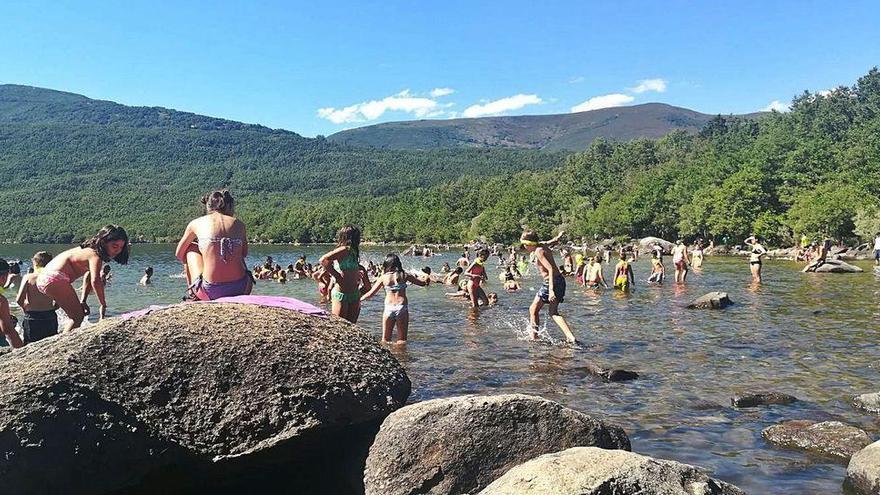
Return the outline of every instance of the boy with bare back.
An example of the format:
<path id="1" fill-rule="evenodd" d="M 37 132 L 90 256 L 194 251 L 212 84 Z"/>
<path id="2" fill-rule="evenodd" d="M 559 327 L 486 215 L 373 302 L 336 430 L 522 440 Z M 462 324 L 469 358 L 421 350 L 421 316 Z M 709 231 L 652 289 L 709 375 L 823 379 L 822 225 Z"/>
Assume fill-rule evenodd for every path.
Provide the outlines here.
<path id="1" fill-rule="evenodd" d="M 530 318 L 531 338 L 536 340 L 539 326 L 539 313 L 545 304 L 549 305 L 548 312 L 553 321 L 560 327 L 569 343 L 576 343 L 575 338 L 564 318 L 558 312 L 558 306 L 564 299 L 566 287 L 566 282 L 555 262 L 550 248 L 559 242 L 565 232 L 561 232 L 550 241 L 540 242 L 535 231 L 525 230 L 521 236 L 521 245 L 534 256 L 537 265 L 544 280 L 544 284 L 537 294 L 530 308 Z"/>
<path id="2" fill-rule="evenodd" d="M 0 333 L 5 338 L 6 342 L 14 348 L 18 348 L 24 345 L 15 329 L 16 323 L 16 319 L 11 315 L 9 303 L 4 296 L 0 293 Z M 0 287 L 4 287 L 10 274 L 10 266 L 4 259 L 0 259 Z"/>

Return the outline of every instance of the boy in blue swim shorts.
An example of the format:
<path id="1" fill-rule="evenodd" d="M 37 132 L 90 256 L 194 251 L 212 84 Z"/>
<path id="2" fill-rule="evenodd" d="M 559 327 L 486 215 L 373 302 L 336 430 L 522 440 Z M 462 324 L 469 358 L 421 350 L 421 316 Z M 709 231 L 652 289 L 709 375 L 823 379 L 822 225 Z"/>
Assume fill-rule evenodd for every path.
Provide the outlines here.
<path id="1" fill-rule="evenodd" d="M 558 305 L 565 299 L 566 283 L 555 262 L 550 248 L 558 243 L 564 233 L 563 231 L 549 241 L 543 242 L 539 241 L 536 232 L 527 229 L 522 235 L 520 242 L 524 249 L 535 255 L 536 263 L 544 279 L 544 284 L 537 294 L 530 308 L 530 320 L 531 338 L 536 340 L 539 326 L 539 314 L 544 305 L 548 305 L 548 313 L 555 323 L 560 327 L 569 343 L 575 343 L 576 339 L 566 321 L 558 312 Z"/>

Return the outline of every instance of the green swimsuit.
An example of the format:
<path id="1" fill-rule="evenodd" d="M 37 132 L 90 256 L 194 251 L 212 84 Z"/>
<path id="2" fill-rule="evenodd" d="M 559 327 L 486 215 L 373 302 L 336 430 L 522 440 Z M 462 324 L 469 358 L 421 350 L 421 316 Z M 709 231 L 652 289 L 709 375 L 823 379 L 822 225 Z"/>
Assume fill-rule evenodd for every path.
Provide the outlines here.
<path id="1" fill-rule="evenodd" d="M 359 302 L 361 294 L 359 290 L 355 290 L 350 292 L 343 292 L 338 290 L 334 290 L 331 297 L 334 301 L 338 301 L 344 304 L 354 304 Z M 349 250 L 349 254 L 341 261 L 337 261 L 339 272 L 355 271 L 359 271 L 360 266 L 354 253 Z"/>

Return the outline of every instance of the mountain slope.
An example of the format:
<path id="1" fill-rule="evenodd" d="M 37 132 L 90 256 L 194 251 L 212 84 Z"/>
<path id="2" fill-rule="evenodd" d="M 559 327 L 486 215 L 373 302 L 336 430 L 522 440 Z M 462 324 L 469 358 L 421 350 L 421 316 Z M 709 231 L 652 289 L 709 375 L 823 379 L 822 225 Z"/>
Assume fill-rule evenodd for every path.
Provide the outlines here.
<path id="1" fill-rule="evenodd" d="M 598 137 L 613 141 L 626 141 L 638 138 L 659 138 L 674 130 L 698 131 L 714 116 L 661 103 L 648 103 L 639 105 L 603 109 L 569 114 L 490 117 L 469 119 L 425 120 L 385 123 L 342 131 L 328 137 L 332 141 L 349 145 L 393 149 L 424 149 L 448 147 L 498 147 L 555 150 L 583 150 Z"/>

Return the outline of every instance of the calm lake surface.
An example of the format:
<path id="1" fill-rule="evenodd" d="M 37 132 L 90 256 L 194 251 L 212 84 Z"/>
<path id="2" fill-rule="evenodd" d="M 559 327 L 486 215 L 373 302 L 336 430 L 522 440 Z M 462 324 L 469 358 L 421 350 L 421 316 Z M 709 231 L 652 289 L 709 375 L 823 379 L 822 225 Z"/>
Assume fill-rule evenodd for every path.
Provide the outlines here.
<path id="1" fill-rule="evenodd" d="M 533 269 L 523 280 L 523 291 L 509 295 L 501 290 L 497 267 L 490 268 L 489 291 L 499 291 L 499 306 L 473 313 L 464 302 L 444 298 L 445 286 L 409 287 L 411 323 L 408 346 L 390 348 L 406 368 L 413 383 L 412 401 L 472 393 L 498 394 L 515 392 L 536 394 L 624 427 L 636 452 L 697 465 L 755 495 L 774 493 L 840 494 L 846 466 L 806 454 L 775 449 L 761 439 L 761 429 L 787 419 L 837 419 L 864 429 L 876 440 L 880 434 L 880 420 L 854 410 L 848 403 L 850 395 L 880 391 L 880 280 L 866 263 L 856 263 L 867 270 L 862 274 L 801 274 L 797 263 L 778 261 L 765 262 L 765 285 L 753 287 L 745 259 L 707 257 L 703 270 L 691 272 L 686 286 L 646 287 L 643 282 L 650 270 L 645 257 L 636 263 L 637 290 L 629 296 L 612 291 L 594 292 L 575 287 L 571 280 L 562 310 L 582 344 L 582 348 L 564 347 L 560 331 L 552 323 L 547 327 L 551 338 L 536 342 L 526 341 L 527 309 L 541 281 Z M 106 293 L 111 314 L 180 301 L 185 283 L 171 245 L 134 245 L 129 266 L 112 265 L 114 277 Z M 735 410 L 728 406 L 735 392 L 752 389 L 784 391 L 802 400 L 794 405 Z M 303 252 L 313 264 L 326 247 L 251 246 L 250 266 L 270 255 L 284 267 Z M 253 293 L 292 296 L 317 305 L 319 296 L 312 281 L 290 281 L 285 285 L 261 280 Z M 723 311 L 693 311 L 683 308 L 690 300 L 711 290 L 726 290 L 736 305 Z M 580 370 L 589 361 L 640 373 L 639 380 L 608 384 Z M 365 304 L 358 324 L 379 339 L 383 297 L 378 296 Z M 28 260 L 37 250 L 62 251 L 66 246 L 0 245 L 0 258 Z M 406 269 L 430 266 L 437 272 L 444 262 L 454 263 L 459 253 L 452 251 L 429 259 L 403 257 Z M 390 248 L 365 248 L 361 259 L 379 261 Z M 155 267 L 152 287 L 136 285 L 146 265 Z M 606 278 L 611 278 L 611 267 L 605 267 Z"/>

